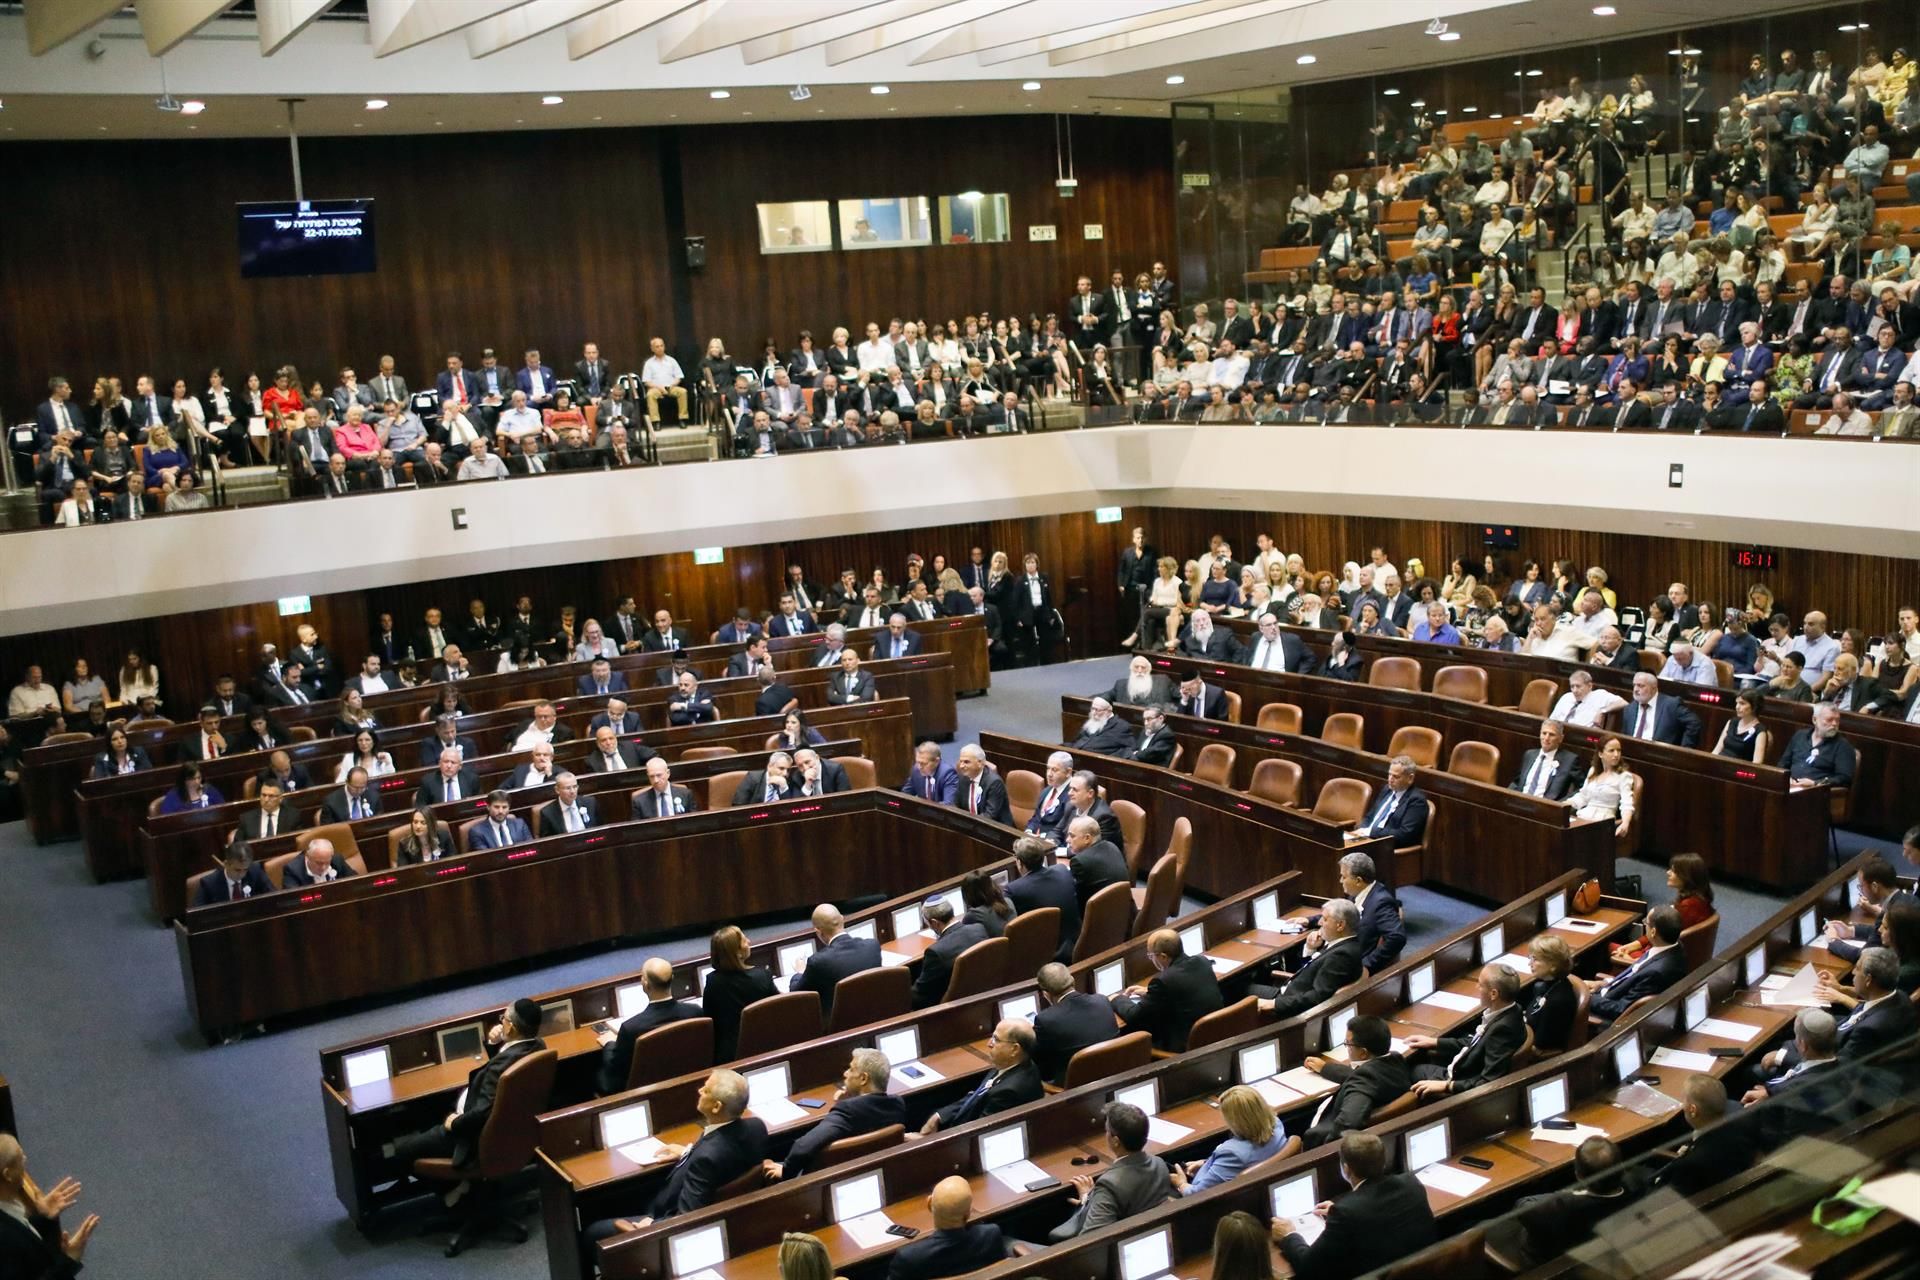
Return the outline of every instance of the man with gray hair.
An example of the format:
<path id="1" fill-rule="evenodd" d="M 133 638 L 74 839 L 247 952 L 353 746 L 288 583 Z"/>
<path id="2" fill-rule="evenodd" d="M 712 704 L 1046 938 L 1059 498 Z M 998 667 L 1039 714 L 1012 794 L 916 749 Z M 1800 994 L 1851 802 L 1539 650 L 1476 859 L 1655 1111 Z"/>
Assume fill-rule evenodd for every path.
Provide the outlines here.
<path id="1" fill-rule="evenodd" d="M 1108 702 L 1115 705 L 1127 703 L 1142 705 L 1171 701 L 1173 689 L 1170 679 L 1153 671 L 1151 660 L 1144 655 L 1137 654 L 1129 660 L 1128 674 L 1115 682 L 1106 696 Z"/>
<path id="2" fill-rule="evenodd" d="M 1849 1012 L 1837 1023 L 1838 1055 L 1842 1061 L 1857 1061 L 1913 1034 L 1919 1021 L 1912 1001 L 1898 988 L 1899 956 L 1887 947 L 1871 947 L 1860 953 L 1851 974 L 1851 995 L 1835 988 L 1830 970 L 1822 970 L 1815 995 L 1828 1003 L 1852 1006 Z M 1792 1049 L 1781 1051 L 1788 1056 L 1781 1065 L 1792 1067 Z"/>
<path id="3" fill-rule="evenodd" d="M 888 1094 L 891 1066 L 886 1056 L 877 1049 L 863 1048 L 853 1050 L 840 1087 L 833 1094 L 832 1107 L 818 1124 L 795 1141 L 783 1162 L 765 1161 L 763 1166 L 770 1180 L 803 1175 L 830 1143 L 906 1123 L 905 1098 Z"/>
<path id="4" fill-rule="evenodd" d="M 1414 1067 L 1414 1092 L 1422 1098 L 1461 1093 L 1505 1075 L 1513 1068 L 1513 1057 L 1525 1041 L 1528 1029 L 1524 1013 L 1515 1001 L 1522 984 L 1519 975 L 1502 963 L 1491 963 L 1481 968 L 1476 989 L 1483 1008 L 1472 1035 L 1437 1038 L 1420 1034 L 1406 1038 L 1406 1047 L 1428 1059 Z"/>
<path id="5" fill-rule="evenodd" d="M 1079 905 L 1083 911 L 1089 899 L 1112 884 L 1128 884 L 1131 880 L 1123 853 L 1119 846 L 1104 837 L 1101 825 L 1094 817 L 1082 815 L 1071 818 L 1067 824 L 1067 842 L 1064 849 L 1073 878 Z"/>
<path id="6" fill-rule="evenodd" d="M 1080 733 L 1069 745 L 1075 751 L 1088 751 L 1111 756 L 1122 756 L 1133 748 L 1134 736 L 1128 724 L 1114 714 L 1111 702 L 1104 695 L 1091 698 L 1089 714 Z"/>
<path id="7" fill-rule="evenodd" d="M 354 875 L 354 870 L 344 857 L 336 853 L 331 842 L 324 838 L 315 838 L 309 842 L 301 857 L 293 858 L 282 870 L 282 888 L 306 887 L 329 882 Z"/>
<path id="8" fill-rule="evenodd" d="M 967 1095 L 930 1115 L 915 1137 L 928 1135 L 1038 1100 L 1044 1093 L 1041 1077 L 1033 1058 L 1035 1031 L 1023 1018 L 1004 1019 L 996 1025 L 986 1048 L 992 1069 Z"/>
<path id="9" fill-rule="evenodd" d="M 1064 1084 L 1069 1063 L 1079 1050 L 1111 1040 L 1120 1034 L 1118 1020 L 1109 1001 L 1095 993 L 1078 991 L 1066 964 L 1056 961 L 1042 966 L 1036 975 L 1042 1002 L 1032 1022 L 1036 1034 L 1035 1059 L 1045 1079 L 1057 1085 Z"/>
<path id="10" fill-rule="evenodd" d="M 1376 797 L 1369 811 L 1359 825 L 1346 833 L 1347 840 L 1390 839 L 1395 850 L 1421 844 L 1431 808 L 1426 795 L 1415 787 L 1416 765 L 1410 756 L 1403 754 L 1391 758 L 1385 786 Z"/>
<path id="11" fill-rule="evenodd" d="M 916 1009 L 929 1007 L 943 1000 L 951 978 L 953 966 L 958 957 L 969 948 L 989 937 L 985 925 L 973 920 L 957 921 L 953 902 L 943 895 L 935 895 L 922 902 L 922 918 L 936 939 L 923 954 L 920 973 L 912 988 L 912 1004 Z"/>
<path id="12" fill-rule="evenodd" d="M 580 796 L 578 781 L 575 775 L 569 771 L 562 771 L 554 777 L 554 801 L 539 807 L 538 832 L 541 837 L 577 832 L 598 825 L 598 817 L 594 799 Z"/>
<path id="13" fill-rule="evenodd" d="M 1283 989 L 1254 984 L 1247 989 L 1258 998 L 1258 1010 L 1281 1019 L 1297 1016 L 1331 998 L 1338 990 L 1363 976 L 1363 948 L 1356 932 L 1360 914 L 1354 903 L 1346 899 L 1330 899 L 1323 907 L 1319 928 L 1322 946 L 1294 975 Z"/>
<path id="14" fill-rule="evenodd" d="M 1838 1067 L 1839 1029 L 1834 1017 L 1824 1009 L 1808 1008 L 1800 1011 L 1794 1019 L 1792 1045 L 1765 1056 L 1761 1064 L 1763 1080 L 1744 1094 L 1741 1100 L 1744 1106 L 1752 1106 L 1780 1093 L 1801 1087 Z M 1768 1071 L 1779 1072 L 1769 1076 Z"/>
<path id="15" fill-rule="evenodd" d="M 813 665 L 817 668 L 833 669 L 838 667 L 841 653 L 844 649 L 846 640 L 846 629 L 843 624 L 836 622 L 831 624 L 825 629 L 824 640 L 820 652 Z"/>
<path id="16" fill-rule="evenodd" d="M 961 747 L 956 765 L 958 777 L 954 806 L 972 814 L 1008 826 L 1014 825 L 1005 784 L 991 767 L 981 747 L 975 742 Z"/>
<path id="17" fill-rule="evenodd" d="M 1377 882 L 1377 870 L 1371 856 L 1360 852 L 1351 852 L 1342 856 L 1337 865 L 1341 890 L 1358 912 L 1357 934 L 1363 953 L 1362 967 L 1369 973 L 1377 973 L 1398 960 L 1406 941 L 1403 906 L 1391 891 Z M 1308 942 L 1309 953 L 1324 943 L 1310 935 Z"/>
<path id="18" fill-rule="evenodd" d="M 618 1218 L 593 1224 L 586 1231 L 590 1242 L 644 1228 L 654 1222 L 708 1206 L 715 1192 L 763 1161 L 769 1140 L 764 1121 L 744 1115 L 750 1100 L 746 1079 L 735 1071 L 720 1069 L 711 1072 L 697 1094 L 696 1109 L 702 1124 L 701 1134 L 691 1146 L 665 1145 L 658 1158 L 673 1162 L 671 1173 L 647 1207 L 645 1216 L 630 1219 Z"/>
<path id="19" fill-rule="evenodd" d="M 784 801 L 794 794 L 789 780 L 793 762 L 792 757 L 783 751 L 775 751 L 769 757 L 765 769 L 748 771 L 743 777 L 733 794 L 732 804 L 736 807 Z"/>
<path id="20" fill-rule="evenodd" d="M 1028 833 L 1044 837 L 1056 844 L 1065 844 L 1065 825 L 1072 812 L 1068 799 L 1069 782 L 1074 773 L 1073 755 L 1065 751 L 1054 751 L 1048 755 L 1045 768 L 1045 788 L 1037 799 L 1033 812 L 1025 827 Z"/>

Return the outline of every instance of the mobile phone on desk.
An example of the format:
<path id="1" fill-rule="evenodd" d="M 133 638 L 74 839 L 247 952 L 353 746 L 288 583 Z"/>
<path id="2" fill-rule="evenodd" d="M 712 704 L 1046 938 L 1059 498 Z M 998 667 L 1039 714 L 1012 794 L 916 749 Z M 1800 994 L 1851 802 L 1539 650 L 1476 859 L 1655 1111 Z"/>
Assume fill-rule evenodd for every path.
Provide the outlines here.
<path id="1" fill-rule="evenodd" d="M 1552 1118 L 1540 1122 L 1540 1127 L 1544 1129 L 1565 1131 L 1577 1128 L 1575 1122 L 1562 1118 Z"/>
<path id="2" fill-rule="evenodd" d="M 1493 1162 L 1484 1158 L 1472 1156 L 1462 1156 L 1458 1158 L 1458 1163 L 1466 1167 L 1481 1170 L 1489 1170 L 1494 1167 Z"/>
<path id="3" fill-rule="evenodd" d="M 886 1233 L 904 1239 L 913 1239 L 920 1233 L 919 1229 L 895 1223 L 886 1228 Z"/>
<path id="4" fill-rule="evenodd" d="M 812 1109 L 817 1109 L 822 1108 L 825 1104 L 823 1100 L 811 1098 L 794 1098 L 795 1103 L 803 1108 Z"/>
<path id="5" fill-rule="evenodd" d="M 1745 1055 L 1745 1049 L 1729 1046 L 1716 1046 L 1707 1051 L 1714 1057 L 1738 1059 Z"/>

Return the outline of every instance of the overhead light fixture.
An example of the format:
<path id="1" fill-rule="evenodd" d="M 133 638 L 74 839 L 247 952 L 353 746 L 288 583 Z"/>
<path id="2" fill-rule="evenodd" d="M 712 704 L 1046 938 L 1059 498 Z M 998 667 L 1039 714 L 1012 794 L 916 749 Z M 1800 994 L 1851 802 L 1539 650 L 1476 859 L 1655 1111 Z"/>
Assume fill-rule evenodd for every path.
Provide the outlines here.
<path id="1" fill-rule="evenodd" d="M 565 99 L 559 95 L 544 95 L 541 100 L 541 104 L 545 106 L 561 105 Z"/>
<path id="2" fill-rule="evenodd" d="M 799 102 L 808 100 L 813 96 L 810 88 L 804 84 L 798 84 L 789 91 L 789 96 L 792 101 Z"/>
<path id="3" fill-rule="evenodd" d="M 1440 36 L 1448 32 L 1448 24 L 1438 16 L 1430 21 L 1425 30 L 1425 34 L 1431 36 Z"/>
<path id="4" fill-rule="evenodd" d="M 1402 91 L 1397 88 L 1387 88 L 1382 91 L 1382 96 L 1399 96 Z"/>
<path id="5" fill-rule="evenodd" d="M 1411 100 L 1409 105 L 1414 108 L 1423 108 L 1427 105 L 1425 101 L 1421 99 Z"/>
<path id="6" fill-rule="evenodd" d="M 1488 116 L 1488 121 L 1501 121 L 1505 119 L 1504 114 L 1493 114 Z"/>
<path id="7" fill-rule="evenodd" d="M 1686 47 L 1672 49 L 1668 51 L 1670 56 L 1699 56 L 1702 51 L 1696 47 L 1688 46 Z"/>
<path id="8" fill-rule="evenodd" d="M 1166 77 L 1165 83 L 1170 86 L 1176 86 L 1185 84 L 1185 76 L 1176 74 Z"/>
<path id="9" fill-rule="evenodd" d="M 1615 7 L 1611 5 L 1599 5 L 1592 8 L 1593 16 L 1604 17 L 1616 16 L 1617 11 Z"/>
<path id="10" fill-rule="evenodd" d="M 983 199 L 983 193 L 977 190 L 971 190 L 960 193 L 958 198 L 967 202 L 977 202 Z"/>
<path id="11" fill-rule="evenodd" d="M 185 100 L 180 105 L 181 113 L 188 116 L 195 116 L 204 112 L 206 108 L 205 102 L 198 100 Z"/>
<path id="12" fill-rule="evenodd" d="M 710 98 L 716 100 L 723 100 L 731 98 L 731 92 L 723 89 L 710 90 Z"/>
<path id="13" fill-rule="evenodd" d="M 1026 81 L 1021 86 L 1022 90 L 1028 92 L 1039 91 L 1042 87 L 1041 82 L 1035 81 Z"/>
<path id="14" fill-rule="evenodd" d="M 1838 26 L 1837 30 L 1842 33 L 1855 33 L 1859 28 L 1858 24 L 1852 23 L 1846 23 Z"/>
<path id="15" fill-rule="evenodd" d="M 1435 109 L 1431 114 L 1437 117 L 1446 116 L 1450 113 L 1445 109 Z"/>
<path id="16" fill-rule="evenodd" d="M 886 85 L 872 85 L 869 90 L 870 94 L 877 96 L 884 96 L 890 94 L 890 87 Z"/>
<path id="17" fill-rule="evenodd" d="M 386 109 L 389 105 L 388 101 L 384 99 L 375 98 L 366 100 L 365 105 L 365 109 L 371 111 L 376 111 Z"/>
<path id="18" fill-rule="evenodd" d="M 1438 39 L 1443 42 L 1451 42 L 1460 40 L 1462 37 L 1460 32 L 1447 31 L 1439 35 Z"/>
<path id="19" fill-rule="evenodd" d="M 1463 113 L 1477 113 L 1478 107 L 1469 105 L 1462 108 Z"/>
<path id="20" fill-rule="evenodd" d="M 1311 65 L 1317 63 L 1317 56 L 1309 53 L 1299 55 L 1296 59 L 1297 65 Z"/>
<path id="21" fill-rule="evenodd" d="M 1544 75 L 1544 71 L 1539 68 L 1527 69 L 1526 74 L 1528 78 L 1539 78 Z"/>

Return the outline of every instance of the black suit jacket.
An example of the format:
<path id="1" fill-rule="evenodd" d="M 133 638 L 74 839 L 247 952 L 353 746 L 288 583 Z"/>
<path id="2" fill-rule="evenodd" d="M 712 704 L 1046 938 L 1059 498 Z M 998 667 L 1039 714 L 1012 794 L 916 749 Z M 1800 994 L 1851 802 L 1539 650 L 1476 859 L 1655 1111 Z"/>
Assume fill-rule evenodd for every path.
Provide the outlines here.
<path id="1" fill-rule="evenodd" d="M 282 888 L 288 888 L 308 886 L 315 883 L 306 866 L 304 858 L 295 858 L 286 864 L 282 871 Z M 331 861 L 330 866 L 337 879 L 350 877 L 355 873 L 344 856 L 336 852 Z"/>
<path id="2" fill-rule="evenodd" d="M 537 835 L 542 837 L 565 834 L 565 827 L 560 805 L 557 800 L 544 806 L 538 824 Z M 576 798 L 576 803 L 583 813 L 586 827 L 590 828 L 601 824 L 593 797 L 583 795 Z"/>
<path id="3" fill-rule="evenodd" d="M 422 740 L 419 751 L 421 764 L 426 767 L 437 767 L 440 754 L 445 747 L 436 734 Z M 456 735 L 455 743 L 461 750 L 463 764 L 476 758 L 481 754 L 472 738 Z"/>
<path id="4" fill-rule="evenodd" d="M 1573 751 L 1562 748 L 1555 754 L 1556 770 L 1548 780 L 1543 798 L 1556 801 L 1564 801 L 1578 789 L 1581 783 L 1578 758 Z M 1540 753 L 1538 747 L 1523 753 L 1520 770 L 1509 785 L 1509 790 L 1524 791 Z"/>
<path id="5" fill-rule="evenodd" d="M 888 1280 L 938 1280 L 943 1277 L 958 1276 L 986 1268 L 1009 1257 L 1009 1247 L 999 1225 L 987 1222 L 974 1222 L 958 1228 L 936 1230 L 917 1239 L 895 1252 L 889 1265 Z"/>
<path id="6" fill-rule="evenodd" d="M 278 816 L 277 831 L 281 834 L 288 834 L 305 829 L 307 822 L 297 809 L 283 800 Z M 263 825 L 263 813 L 256 808 L 241 815 L 236 825 L 240 837 L 253 841 L 260 839 Z"/>
<path id="7" fill-rule="evenodd" d="M 677 1020 L 705 1016 L 700 1007 L 682 1000 L 654 1001 L 621 1024 L 614 1040 L 603 1048 L 598 1087 L 603 1095 L 622 1091 L 626 1088 L 631 1068 L 635 1041 L 649 1031 Z"/>
<path id="8" fill-rule="evenodd" d="M 754 805 L 765 802 L 767 787 L 767 775 L 765 770 L 754 770 L 747 772 L 733 794 L 732 803 L 736 806 Z M 794 794 L 790 785 L 783 785 L 778 792 L 778 799 L 785 799 Z"/>
<path id="9" fill-rule="evenodd" d="M 1841 1034 L 1838 1055 L 1842 1062 L 1862 1060 L 1888 1046 L 1912 1035 L 1920 1018 L 1907 994 L 1897 991 L 1856 1018 Z"/>
<path id="10" fill-rule="evenodd" d="M 67 1256 L 61 1246 L 61 1228 L 57 1219 L 44 1218 L 29 1211 L 29 1223 L 24 1225 L 9 1214 L 0 1214 L 0 1274 L 25 1280 L 69 1280 L 81 1271 L 83 1265 Z M 944 1275 L 950 1272 L 936 1270 L 925 1274 Z M 998 1228 L 991 1228 L 997 1236 Z"/>
<path id="11" fill-rule="evenodd" d="M 415 795 L 416 804 L 438 804 L 448 799 L 443 779 L 437 770 L 423 778 Z M 484 795 L 472 766 L 463 764 L 457 775 L 460 798 L 477 801 Z M 474 753 L 470 752 L 466 759 L 470 759 Z"/>
<path id="12" fill-rule="evenodd" d="M 1189 1030 L 1199 1018 L 1222 1007 L 1224 1000 L 1211 963 L 1203 954 L 1178 958 L 1150 980 L 1145 991 L 1126 1012 L 1124 1024 L 1126 1031 L 1147 1030 L 1152 1036 L 1156 1047 L 1177 1052 L 1185 1050 Z"/>
<path id="13" fill-rule="evenodd" d="M 1116 716 L 1111 718 L 1097 731 L 1089 733 L 1085 727 L 1068 746 L 1072 751 L 1088 751 L 1104 755 L 1119 756 L 1127 755 L 1133 749 L 1134 737 L 1131 726 Z"/>
<path id="14" fill-rule="evenodd" d="M 984 769 L 978 780 L 971 782 L 963 776 L 956 778 L 955 808 L 973 812 L 973 791 L 976 786 L 980 789 L 979 816 L 1007 826 L 1014 825 L 1005 784 L 997 774 Z"/>
<path id="15" fill-rule="evenodd" d="M 1310 1247 L 1297 1232 L 1280 1241 L 1280 1249 L 1298 1280 L 1340 1280 L 1365 1274 L 1395 1259 L 1425 1247 L 1438 1237 L 1424 1185 L 1412 1174 L 1401 1173 L 1368 1179 L 1348 1194 L 1332 1201 L 1322 1234 Z"/>
<path id="16" fill-rule="evenodd" d="M 1301 674 L 1312 674 L 1318 665 L 1318 660 L 1297 635 L 1283 631 L 1279 637 L 1283 670 Z M 1264 638 L 1255 633 L 1238 651 L 1234 660 L 1244 665 L 1253 665 Z"/>
<path id="17" fill-rule="evenodd" d="M 1332 997 L 1336 991 L 1361 977 L 1364 952 L 1357 934 L 1325 947 L 1299 969 L 1275 999 L 1274 1018 L 1288 1018 L 1303 1012 Z"/>
<path id="18" fill-rule="evenodd" d="M 1678 1150 L 1678 1155 L 1655 1176 L 1655 1185 L 1670 1187 L 1680 1195 L 1689 1196 L 1723 1182 L 1730 1172 L 1748 1168 L 1757 1156 L 1755 1128 L 1738 1117 L 1730 1117 L 1692 1135 Z"/>
<path id="19" fill-rule="evenodd" d="M 1117 679 L 1106 695 L 1108 702 L 1115 706 L 1130 704 L 1145 705 L 1156 703 L 1171 703 L 1176 696 L 1175 687 L 1167 677 L 1156 673 L 1151 678 L 1149 694 L 1144 698 L 1137 699 L 1129 696 L 1127 676 Z"/>
<path id="20" fill-rule="evenodd" d="M 1203 682 L 1197 708 L 1194 701 L 1182 694 L 1174 704 L 1174 711 L 1184 715 L 1197 715 L 1204 719 L 1215 720 L 1225 719 L 1228 713 L 1224 692 Z"/>
<path id="21" fill-rule="evenodd" d="M 230 901 L 228 886 L 224 870 L 217 868 L 197 878 L 192 906 L 201 907 Z M 272 886 L 260 864 L 250 862 L 242 880 L 243 896 L 256 896 L 272 892 Z"/>
<path id="22" fill-rule="evenodd" d="M 970 947 L 989 938 L 986 927 L 974 921 L 956 920 L 923 952 L 920 971 L 912 989 L 913 1007 L 924 1008 L 940 1002 L 947 989 L 955 960 Z"/>
<path id="23" fill-rule="evenodd" d="M 1081 1049 L 1113 1039 L 1120 1034 L 1119 1022 L 1107 998 L 1086 992 L 1069 991 L 1058 1003 L 1042 1005 L 1034 1021 L 1036 1037 L 1034 1060 L 1044 1078 L 1055 1085 L 1063 1084 L 1069 1060 Z"/>
<path id="24" fill-rule="evenodd" d="M 1103 839 L 1068 859 L 1076 890 L 1077 899 L 1083 911 L 1087 901 L 1096 893 L 1111 884 L 1130 882 L 1126 861 L 1120 846 L 1112 841 Z"/>
<path id="25" fill-rule="evenodd" d="M 670 636 L 663 636 L 656 627 L 650 627 L 641 635 L 642 651 L 654 652 L 672 649 L 685 649 L 688 644 L 688 634 L 685 628 L 675 626 L 670 629 Z"/>
<path id="26" fill-rule="evenodd" d="M 1604 1022 L 1611 1022 L 1636 1000 L 1642 997 L 1660 993 L 1681 979 L 1686 973 L 1685 956 L 1676 944 L 1641 962 L 1638 968 L 1616 977 L 1591 996 L 1590 1011 Z"/>
<path id="27" fill-rule="evenodd" d="M 649 786 L 631 801 L 631 816 L 635 819 L 649 819 L 673 815 L 675 811 L 673 805 L 662 801 L 658 794 Z M 679 802 L 678 812 L 693 812 L 695 808 L 692 795 L 688 788 L 675 784 L 670 784 L 669 797 Z"/>
<path id="28" fill-rule="evenodd" d="M 842 705 L 875 701 L 877 696 L 873 677 L 863 669 L 854 672 L 850 681 L 845 671 L 836 671 L 829 677 L 826 696 L 829 705 Z"/>
<path id="29" fill-rule="evenodd" d="M 834 1141 L 873 1132 L 894 1125 L 905 1125 L 907 1117 L 904 1098 L 883 1093 L 855 1095 L 838 1099 L 820 1122 L 795 1141 L 782 1163 L 783 1177 L 790 1179 L 806 1172 L 818 1154 Z"/>
<path id="30" fill-rule="evenodd" d="M 339 787 L 329 793 L 321 807 L 321 819 L 327 823 L 346 823 L 352 821 L 350 803 L 344 787 Z M 362 797 L 368 814 L 378 814 L 381 810 L 380 796 L 377 789 L 370 785 L 363 790 Z"/>
<path id="31" fill-rule="evenodd" d="M 882 966 L 881 949 L 877 940 L 857 937 L 843 931 L 827 945 L 816 949 L 807 959 L 804 969 L 791 985 L 791 991 L 813 991 L 819 994 L 823 1017 L 830 1013 L 837 985 L 841 979 Z"/>
<path id="32" fill-rule="evenodd" d="M 1042 1079 L 1035 1063 L 1027 1061 L 994 1076 L 985 1091 L 977 1096 L 971 1093 L 937 1112 L 942 1128 L 949 1128 L 1014 1108 L 1039 1099 L 1044 1095 Z"/>
<path id="33" fill-rule="evenodd" d="M 1536 979 L 1526 984 L 1516 999 L 1534 1033 L 1536 1047 L 1545 1053 L 1558 1052 L 1565 1049 L 1577 1007 L 1578 997 L 1570 981 L 1563 979 Z"/>
<path id="34" fill-rule="evenodd" d="M 543 1041 L 536 1037 L 506 1043 L 493 1052 L 486 1062 L 476 1067 L 469 1075 L 464 1108 L 454 1119 L 450 1129 L 456 1143 L 450 1156 L 456 1167 L 468 1163 L 491 1111 L 500 1078 L 510 1066 L 545 1047 Z"/>
<path id="35" fill-rule="evenodd" d="M 1222 662 L 1231 662 L 1235 660 L 1237 645 L 1232 633 L 1223 626 L 1217 625 L 1212 628 L 1204 645 L 1195 635 L 1189 624 L 1182 629 L 1178 642 L 1179 652 L 1189 657 Z"/>
<path id="36" fill-rule="evenodd" d="M 1416 787 L 1411 787 L 1400 796 L 1384 826 L 1374 829 L 1392 794 L 1391 789 L 1383 786 L 1370 805 L 1361 825 L 1373 835 L 1391 837 L 1395 849 L 1417 845 L 1422 841 L 1430 810 L 1428 798 Z"/>
<path id="37" fill-rule="evenodd" d="M 675 1167 L 646 1211 L 656 1221 L 707 1206 L 717 1191 L 766 1157 L 768 1137 L 765 1124 L 757 1118 L 744 1117 L 704 1133 Z"/>
<path id="38" fill-rule="evenodd" d="M 1356 932 L 1363 954 L 1362 965 L 1367 972 L 1377 973 L 1398 959 L 1406 941 L 1403 906 L 1385 885 L 1376 882 L 1367 893 Z"/>
<path id="39" fill-rule="evenodd" d="M 1374 1109 L 1403 1095 L 1411 1086 L 1411 1070 L 1403 1057 L 1390 1054 L 1352 1066 L 1328 1060 L 1320 1071 L 1323 1078 L 1340 1082 L 1334 1093 L 1315 1113 L 1313 1121 L 1301 1135 L 1303 1145 L 1309 1149 L 1334 1141 L 1347 1131 L 1365 1127 Z"/>
<path id="40" fill-rule="evenodd" d="M 1452 1063 L 1451 1092 L 1462 1092 L 1505 1075 L 1511 1070 L 1513 1056 L 1525 1041 L 1528 1025 L 1523 1009 L 1516 1002 L 1494 1014 L 1482 1013 L 1476 1035 L 1440 1038 L 1433 1053 L 1440 1064 Z"/>
<path id="41" fill-rule="evenodd" d="M 1125 757 L 1131 759 L 1163 767 L 1171 767 L 1173 754 L 1177 746 L 1171 729 L 1163 727 L 1158 733 L 1144 735 Z"/>
<path id="42" fill-rule="evenodd" d="M 1062 862 L 1038 868 L 1010 881 L 1006 889 L 1007 896 L 1020 913 L 1053 906 L 1060 910 L 1060 941 L 1055 958 L 1064 962 L 1070 956 L 1080 928 L 1081 907 L 1072 870 Z"/>
<path id="43" fill-rule="evenodd" d="M 1699 717 L 1671 695 L 1661 694 L 1656 701 L 1654 713 L 1654 739 L 1660 742 L 1692 748 L 1697 747 L 1701 740 L 1703 729 Z M 1630 701 L 1620 710 L 1622 735 L 1630 739 L 1635 737 L 1642 708 L 1638 702 Z"/>

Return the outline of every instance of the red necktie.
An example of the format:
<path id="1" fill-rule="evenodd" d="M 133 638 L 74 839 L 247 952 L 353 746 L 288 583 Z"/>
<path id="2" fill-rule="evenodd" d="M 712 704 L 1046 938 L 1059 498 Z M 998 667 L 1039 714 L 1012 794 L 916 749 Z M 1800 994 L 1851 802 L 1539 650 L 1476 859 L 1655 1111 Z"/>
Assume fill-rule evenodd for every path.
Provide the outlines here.
<path id="1" fill-rule="evenodd" d="M 243 896 L 241 883 L 229 881 L 230 897 L 230 901 L 239 901 Z"/>

